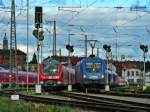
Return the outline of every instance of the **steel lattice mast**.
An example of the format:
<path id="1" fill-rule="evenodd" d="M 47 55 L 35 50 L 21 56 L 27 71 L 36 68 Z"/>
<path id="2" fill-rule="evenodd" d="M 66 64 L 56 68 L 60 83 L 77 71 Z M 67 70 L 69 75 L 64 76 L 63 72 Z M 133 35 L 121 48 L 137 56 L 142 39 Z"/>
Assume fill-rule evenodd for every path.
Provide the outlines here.
<path id="1" fill-rule="evenodd" d="M 16 25 L 15 10 L 15 0 L 11 0 L 11 24 L 10 39 L 10 78 L 11 80 L 11 76 L 13 71 L 12 67 L 13 69 L 15 66 L 16 70 L 16 75 L 17 73 L 16 78 L 16 84 L 18 81 L 18 75 L 17 70 L 18 72 L 17 67 L 17 51 L 16 36 Z"/>

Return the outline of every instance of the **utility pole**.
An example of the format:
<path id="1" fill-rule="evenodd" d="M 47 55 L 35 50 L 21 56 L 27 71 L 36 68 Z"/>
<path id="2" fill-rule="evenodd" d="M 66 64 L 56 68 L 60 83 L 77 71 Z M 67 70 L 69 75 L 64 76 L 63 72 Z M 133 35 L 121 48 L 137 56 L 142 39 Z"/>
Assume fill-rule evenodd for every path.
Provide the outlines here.
<path id="1" fill-rule="evenodd" d="M 54 24 L 53 37 L 53 56 L 54 56 L 58 55 L 56 53 L 56 21 L 54 19 L 53 24 Z"/>
<path id="2" fill-rule="evenodd" d="M 87 57 L 87 35 L 85 35 L 85 57 Z"/>
<path id="3" fill-rule="evenodd" d="M 17 55 L 17 51 L 16 36 L 16 25 L 15 10 L 15 0 L 11 0 L 11 24 L 10 39 L 10 58 L 9 56 L 10 60 L 9 58 L 10 64 L 10 69 L 9 82 L 9 86 L 11 86 L 11 79 L 13 71 L 13 67 L 15 67 L 16 71 L 16 84 L 18 88 L 18 70 Z"/>
<path id="4" fill-rule="evenodd" d="M 97 57 L 99 57 L 99 48 L 97 48 Z"/>
<path id="5" fill-rule="evenodd" d="M 57 55 L 57 51 L 56 48 L 57 50 L 56 45 L 56 21 L 55 20 L 53 21 L 47 21 L 47 23 L 51 23 L 49 24 L 53 23 L 53 57 Z"/>
<path id="6" fill-rule="evenodd" d="M 28 92 L 28 75 L 29 65 L 28 58 L 29 50 L 29 46 L 28 48 L 29 44 L 28 42 L 29 40 L 29 0 L 27 0 L 27 94 Z"/>
<path id="7" fill-rule="evenodd" d="M 56 21 L 55 20 L 53 21 L 47 21 L 47 23 L 51 23 L 49 24 L 53 23 L 53 48 L 52 53 L 53 57 L 57 55 L 56 46 Z"/>
<path id="8" fill-rule="evenodd" d="M 116 30 L 117 27 L 116 25 L 116 28 L 114 26 L 113 29 L 116 35 L 116 61 L 118 61 L 118 31 Z"/>

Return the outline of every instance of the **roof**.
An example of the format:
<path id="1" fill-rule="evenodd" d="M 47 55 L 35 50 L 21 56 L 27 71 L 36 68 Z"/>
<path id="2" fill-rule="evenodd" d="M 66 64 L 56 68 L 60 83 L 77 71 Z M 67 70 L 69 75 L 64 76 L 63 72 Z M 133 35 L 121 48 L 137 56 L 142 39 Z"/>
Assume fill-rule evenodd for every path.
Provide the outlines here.
<path id="1" fill-rule="evenodd" d="M 10 51 L 9 49 L 0 49 L 0 54 L 7 55 L 9 55 Z M 27 54 L 18 49 L 17 51 L 17 55 L 25 55 Z"/>

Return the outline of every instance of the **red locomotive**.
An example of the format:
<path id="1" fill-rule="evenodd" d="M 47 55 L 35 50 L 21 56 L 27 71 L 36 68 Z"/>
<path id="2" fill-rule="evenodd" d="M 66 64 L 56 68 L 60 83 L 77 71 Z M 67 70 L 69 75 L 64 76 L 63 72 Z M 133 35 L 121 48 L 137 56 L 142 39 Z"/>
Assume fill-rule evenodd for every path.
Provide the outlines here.
<path id="1" fill-rule="evenodd" d="M 45 84 L 48 85 L 46 84 L 60 85 L 75 84 L 75 70 L 71 68 L 67 67 L 63 65 L 59 62 L 55 60 L 49 58 L 49 59 L 44 60 L 40 66 L 40 82 Z"/>

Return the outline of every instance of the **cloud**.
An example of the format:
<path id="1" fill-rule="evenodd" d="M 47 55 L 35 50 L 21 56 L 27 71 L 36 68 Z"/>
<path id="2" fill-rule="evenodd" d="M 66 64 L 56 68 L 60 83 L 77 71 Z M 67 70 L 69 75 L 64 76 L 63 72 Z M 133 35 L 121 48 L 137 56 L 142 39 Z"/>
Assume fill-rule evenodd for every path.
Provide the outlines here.
<path id="1" fill-rule="evenodd" d="M 33 56 L 33 54 L 37 52 L 35 47 L 32 47 L 30 44 L 28 47 L 29 52 L 28 50 L 29 56 L 29 60 L 31 60 Z M 27 56 L 27 46 L 22 44 L 19 44 L 17 47 L 18 49 L 25 53 L 26 53 Z"/>
<path id="2" fill-rule="evenodd" d="M 118 48 L 118 52 L 121 54 L 125 53 L 126 54 L 135 56 L 135 54 L 140 54 L 140 52 L 137 48 L 141 42 L 147 43 L 150 47 L 149 41 L 150 41 L 149 35 L 145 30 L 145 25 L 149 25 L 150 21 L 149 20 L 149 14 L 148 16 L 146 12 L 132 12 L 127 8 L 122 9 L 118 11 L 117 9 L 111 8 L 88 8 L 72 9 L 81 12 L 79 13 L 74 12 L 76 13 L 70 11 L 58 10 L 56 6 L 55 8 L 44 7 L 43 9 L 44 13 L 43 17 L 44 35 L 45 41 L 44 39 L 43 56 L 45 57 L 50 54 L 50 50 L 52 50 L 53 40 L 53 24 L 47 21 L 52 21 L 56 20 L 56 25 L 57 49 L 62 48 L 62 54 L 65 55 L 67 54 L 67 51 L 65 47 L 68 41 L 68 33 L 72 33 L 76 35 L 70 36 L 71 42 L 71 44 L 75 46 L 75 50 L 74 55 L 84 54 L 84 48 L 80 48 L 79 44 L 83 46 L 84 46 L 84 42 L 79 42 L 79 40 L 84 40 L 84 36 L 80 34 L 87 34 L 88 39 L 92 39 L 100 41 L 99 42 L 95 47 L 99 47 L 102 53 L 100 53 L 103 58 L 105 57 L 104 52 L 102 49 L 103 44 L 110 44 L 112 47 L 113 54 L 115 54 L 116 42 L 116 35 L 118 35 L 117 40 Z M 20 16 L 18 11 L 17 14 L 16 18 L 17 26 L 17 30 L 16 28 L 17 36 L 17 40 L 18 48 L 26 52 L 27 34 L 27 28 L 26 23 L 27 25 L 26 11 L 23 11 Z M 28 52 L 32 54 L 37 51 L 36 50 L 37 45 L 37 39 L 33 36 L 32 32 L 34 29 L 34 6 L 31 10 L 30 8 L 30 14 L 29 19 L 30 17 L 29 26 L 29 46 L 30 52 Z M 10 23 L 9 26 L 5 25 L 10 18 L 10 16 L 7 17 L 5 13 L 1 13 L 0 22 L 0 27 L 2 28 L 0 32 L 2 36 L 4 31 L 7 31 L 8 38 L 10 38 L 10 32 L 9 34 L 10 27 Z M 131 50 L 125 45 L 129 45 L 128 44 L 134 45 Z M 113 28 L 116 27 L 117 25 L 117 33 L 115 32 Z M 83 28 L 84 32 L 81 30 L 81 26 Z M 87 52 L 89 53 L 92 51 L 90 50 Z M 3 37 L 0 37 L 1 41 Z M 134 53 L 134 52 L 136 48 L 136 53 Z M 96 53 L 96 50 L 94 50 L 94 53 Z M 90 49 L 89 44 L 88 47 Z"/>

